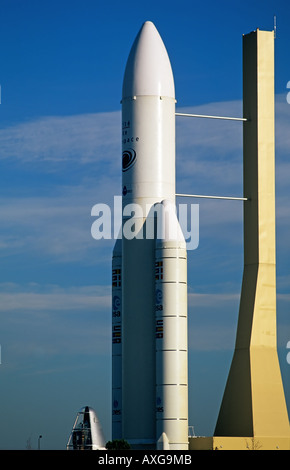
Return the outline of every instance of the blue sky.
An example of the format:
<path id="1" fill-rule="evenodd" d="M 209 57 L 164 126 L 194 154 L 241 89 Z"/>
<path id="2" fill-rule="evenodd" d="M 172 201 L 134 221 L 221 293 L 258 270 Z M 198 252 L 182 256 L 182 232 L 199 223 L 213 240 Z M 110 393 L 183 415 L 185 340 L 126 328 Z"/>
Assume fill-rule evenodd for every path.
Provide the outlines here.
<path id="1" fill-rule="evenodd" d="M 91 237 L 91 208 L 98 202 L 113 204 L 113 196 L 121 193 L 120 157 L 121 153 L 120 104 L 123 73 L 132 43 L 144 20 L 152 20 L 161 34 L 169 54 L 174 74 L 178 109 L 196 113 L 242 116 L 242 35 L 257 28 L 273 30 L 273 16 L 277 14 L 276 65 L 276 146 L 278 346 L 287 402 L 290 409 L 290 366 L 286 360 L 286 345 L 290 338 L 290 245 L 289 238 L 290 220 L 289 197 L 290 106 L 287 102 L 287 84 L 290 79 L 290 32 L 289 28 L 290 6 L 284 1 L 195 2 L 191 1 L 102 2 L 95 0 L 57 1 L 1 0 L 0 82 L 1 86 L 0 125 L 0 334 L 1 354 L 0 449 L 24 449 L 29 439 L 35 449 L 40 433 L 42 449 L 64 449 L 77 411 L 84 405 L 92 406 L 100 418 L 106 438 L 110 440 L 111 340 L 111 256 L 114 240 L 96 241 Z M 209 435 L 213 432 L 233 352 L 243 268 L 242 208 L 241 202 L 211 201 L 200 202 L 200 245 L 188 255 L 189 307 L 189 345 L 190 423 L 199 435 Z M 177 192 L 242 196 L 242 129 L 240 123 L 179 119 L 177 123 Z"/>

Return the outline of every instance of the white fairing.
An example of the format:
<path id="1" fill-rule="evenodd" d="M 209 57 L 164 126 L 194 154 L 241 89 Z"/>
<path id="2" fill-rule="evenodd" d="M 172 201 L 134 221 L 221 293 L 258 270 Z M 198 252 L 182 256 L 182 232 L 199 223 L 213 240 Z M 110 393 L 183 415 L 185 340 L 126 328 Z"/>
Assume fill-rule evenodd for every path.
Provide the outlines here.
<path id="1" fill-rule="evenodd" d="M 122 94 L 123 98 L 143 95 L 175 97 L 174 81 L 170 61 L 165 46 L 156 28 L 152 22 L 148 21 L 144 24 L 136 38 L 131 49 L 127 62 L 124 77 Z"/>
<path id="2" fill-rule="evenodd" d="M 122 106 L 122 132 L 123 156 L 122 174 L 123 204 L 134 202 L 140 204 L 142 208 L 164 199 L 175 200 L 175 96 L 172 70 L 166 50 L 161 38 L 153 23 L 145 22 L 134 43 L 127 62 L 123 85 Z"/>

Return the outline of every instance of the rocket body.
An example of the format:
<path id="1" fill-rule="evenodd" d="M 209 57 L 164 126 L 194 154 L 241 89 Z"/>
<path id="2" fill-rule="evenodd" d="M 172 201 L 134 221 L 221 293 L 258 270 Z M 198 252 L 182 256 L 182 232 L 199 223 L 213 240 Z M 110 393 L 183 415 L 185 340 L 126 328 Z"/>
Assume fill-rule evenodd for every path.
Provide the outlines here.
<path id="1" fill-rule="evenodd" d="M 120 319 L 113 318 L 113 329 L 121 328 L 120 343 L 114 345 L 114 330 L 113 335 L 113 438 L 125 438 L 133 448 L 157 449 L 157 442 L 166 441 L 167 448 L 188 449 L 187 426 L 187 333 L 186 254 L 185 243 L 176 216 L 169 208 L 175 207 L 175 95 L 173 75 L 168 55 L 162 40 L 153 23 L 147 21 L 142 27 L 132 47 L 125 70 L 122 95 L 122 192 L 123 210 L 121 255 L 116 243 L 113 260 L 115 268 L 117 263 L 121 272 L 121 288 L 116 295 L 121 300 Z M 157 328 L 162 322 L 163 336 L 157 336 Z M 172 237 L 168 237 L 168 224 L 174 228 Z M 113 317 L 114 313 L 114 292 L 113 288 Z M 170 275 L 166 274 L 169 265 Z"/>

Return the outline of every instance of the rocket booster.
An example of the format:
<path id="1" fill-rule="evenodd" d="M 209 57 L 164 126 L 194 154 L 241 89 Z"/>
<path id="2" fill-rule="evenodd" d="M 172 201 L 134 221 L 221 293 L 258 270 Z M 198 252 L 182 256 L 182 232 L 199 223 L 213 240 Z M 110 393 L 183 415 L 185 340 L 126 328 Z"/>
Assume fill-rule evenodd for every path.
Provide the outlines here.
<path id="1" fill-rule="evenodd" d="M 187 326 L 187 274 L 186 245 L 175 212 L 175 91 L 171 65 L 163 42 L 153 23 L 147 21 L 143 25 L 133 44 L 125 70 L 122 94 L 122 241 L 118 240 L 113 254 L 113 404 L 112 439 L 125 438 L 134 448 L 149 449 L 163 448 L 172 449 L 188 449 Z"/>

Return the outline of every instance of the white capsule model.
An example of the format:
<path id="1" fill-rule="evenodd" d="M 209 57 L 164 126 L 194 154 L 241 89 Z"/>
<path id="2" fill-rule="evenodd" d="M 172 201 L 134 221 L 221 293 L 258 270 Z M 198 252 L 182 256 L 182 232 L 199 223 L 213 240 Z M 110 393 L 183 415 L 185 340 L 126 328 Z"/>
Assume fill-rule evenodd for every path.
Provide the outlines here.
<path id="1" fill-rule="evenodd" d="M 67 444 L 67 450 L 105 450 L 105 440 L 102 429 L 101 425 L 94 409 L 88 406 L 85 406 L 78 412 Z"/>
<path id="2" fill-rule="evenodd" d="M 113 318 L 113 342 L 115 328 L 121 326 L 121 351 L 113 344 L 113 422 L 113 438 L 124 438 L 134 449 L 188 449 L 187 346 L 187 312 L 186 255 L 184 238 L 180 236 L 181 232 L 176 215 L 169 211 L 169 219 L 175 228 L 176 239 L 157 239 L 158 227 L 164 227 L 158 218 L 158 213 L 175 205 L 175 90 L 171 65 L 163 42 L 153 23 L 147 20 L 142 27 L 133 44 L 125 70 L 122 95 L 122 249 L 115 247 L 113 259 L 113 269 L 121 269 L 121 289 L 118 293 L 113 285 L 113 316 L 115 311 L 114 298 L 121 298 L 120 322 Z M 162 323 L 163 338 L 157 335 Z M 156 278 L 160 274 L 159 267 L 163 270 L 161 277 Z"/>

